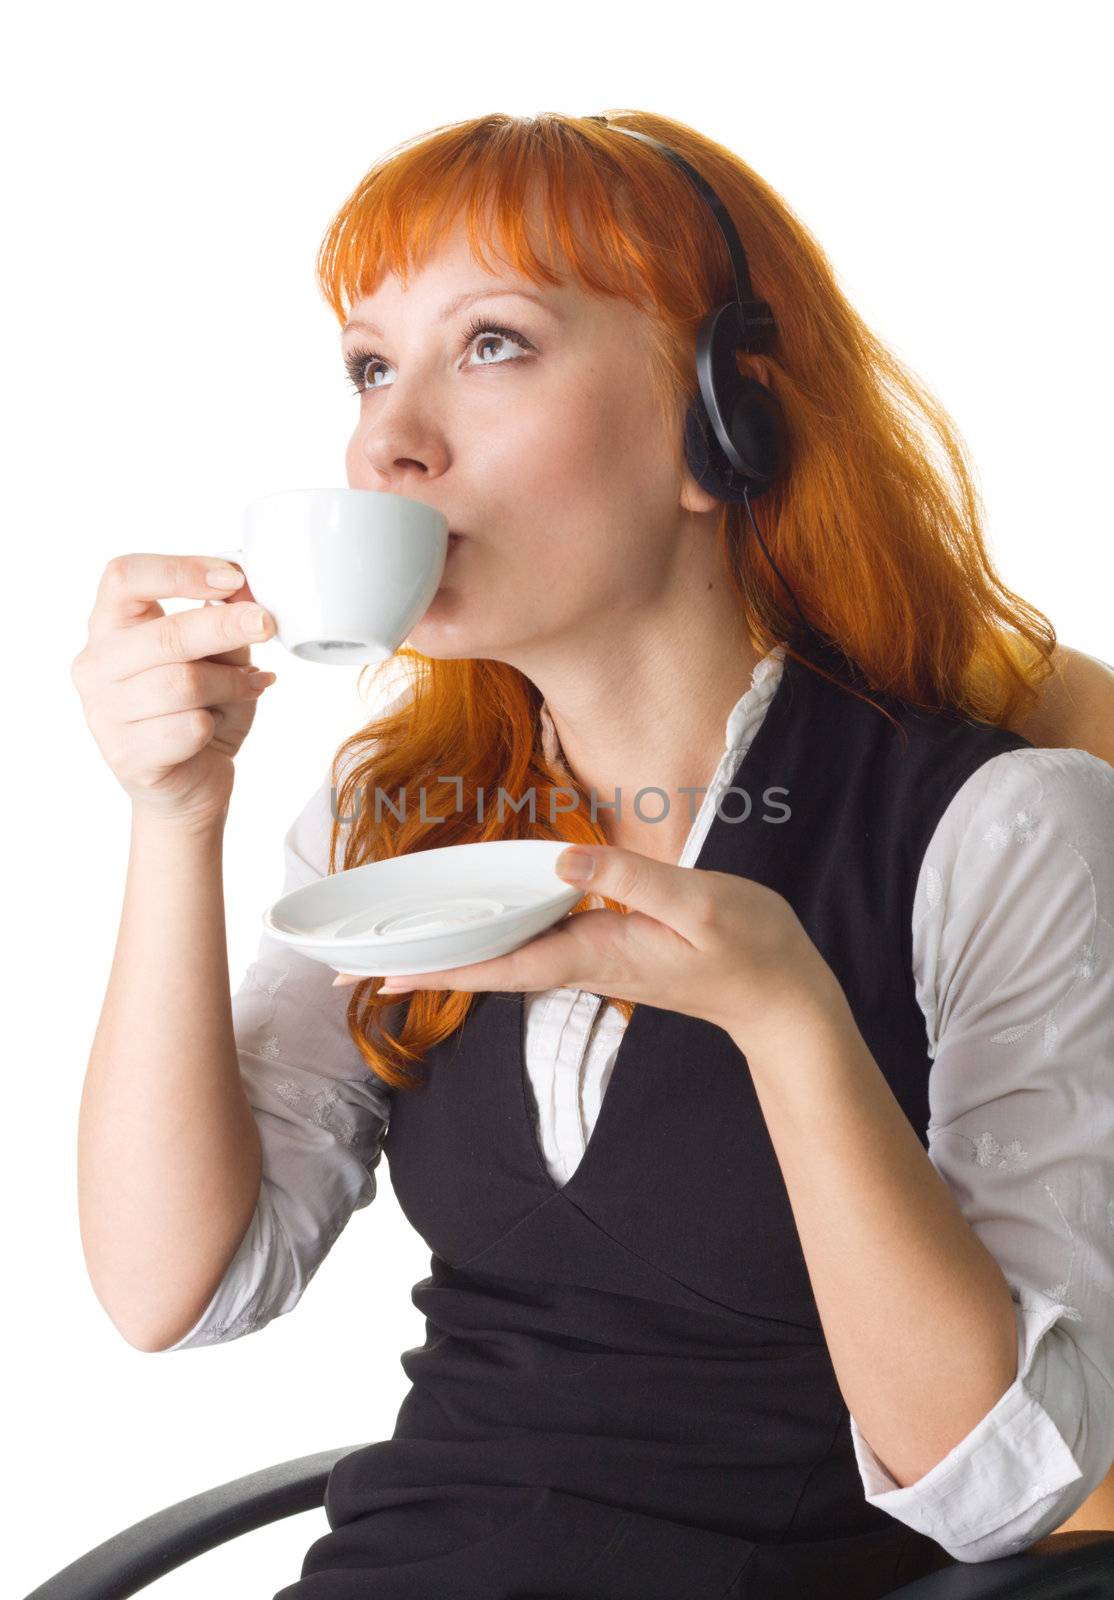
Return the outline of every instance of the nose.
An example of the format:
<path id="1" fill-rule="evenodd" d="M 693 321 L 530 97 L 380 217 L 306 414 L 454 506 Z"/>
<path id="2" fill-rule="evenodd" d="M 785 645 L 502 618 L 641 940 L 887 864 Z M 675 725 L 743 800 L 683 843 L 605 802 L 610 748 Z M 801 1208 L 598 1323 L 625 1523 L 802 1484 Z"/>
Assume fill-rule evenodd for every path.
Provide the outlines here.
<path id="1" fill-rule="evenodd" d="M 417 396 L 408 392 L 398 394 L 401 380 L 396 380 L 389 395 L 376 400 L 374 414 L 361 418 L 353 440 L 359 463 L 365 474 L 368 468 L 384 488 L 406 492 L 405 485 L 440 476 L 447 467 L 449 456 L 447 442 L 429 414 L 421 408 Z"/>

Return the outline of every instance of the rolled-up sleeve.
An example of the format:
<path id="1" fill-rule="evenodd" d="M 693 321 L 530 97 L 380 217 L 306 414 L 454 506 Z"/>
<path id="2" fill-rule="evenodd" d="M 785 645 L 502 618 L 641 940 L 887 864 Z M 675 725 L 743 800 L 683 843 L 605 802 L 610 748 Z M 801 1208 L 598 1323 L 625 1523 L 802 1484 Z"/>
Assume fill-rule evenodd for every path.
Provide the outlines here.
<path id="1" fill-rule="evenodd" d="M 1069 1519 L 1114 1465 L 1114 911 L 1114 768 L 1085 751 L 1023 748 L 993 757 L 970 777 L 946 810 L 922 862 L 914 908 L 914 966 L 930 1056 L 928 1152 L 976 1234 L 1001 1266 L 1015 1304 L 1018 1362 L 1016 1381 L 962 1441 L 914 1484 L 899 1486 L 851 1419 L 852 1440 L 867 1500 L 937 1542 L 958 1561 L 979 1562 L 1022 1551 Z"/>

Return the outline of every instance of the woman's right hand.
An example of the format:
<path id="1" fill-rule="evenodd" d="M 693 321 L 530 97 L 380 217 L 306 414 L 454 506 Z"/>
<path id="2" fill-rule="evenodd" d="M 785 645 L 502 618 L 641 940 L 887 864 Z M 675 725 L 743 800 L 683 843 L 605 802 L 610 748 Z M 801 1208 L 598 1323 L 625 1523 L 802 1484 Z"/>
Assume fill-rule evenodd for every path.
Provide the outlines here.
<path id="1" fill-rule="evenodd" d="M 113 557 L 104 570 L 88 625 L 88 641 L 72 662 L 71 677 L 81 697 L 86 720 L 104 758 L 138 810 L 193 827 L 206 827 L 225 816 L 234 781 L 233 759 L 253 722 L 257 697 L 276 677 L 270 672 L 257 685 L 251 682 L 250 642 L 274 636 L 274 620 L 264 612 L 265 632 L 249 633 L 244 624 L 258 609 L 242 571 L 231 563 L 205 557 L 136 553 Z M 225 605 L 205 605 L 167 615 L 157 601 L 169 597 L 235 601 Z M 208 583 L 207 573 L 222 569 L 240 577 L 240 583 L 224 589 Z"/>

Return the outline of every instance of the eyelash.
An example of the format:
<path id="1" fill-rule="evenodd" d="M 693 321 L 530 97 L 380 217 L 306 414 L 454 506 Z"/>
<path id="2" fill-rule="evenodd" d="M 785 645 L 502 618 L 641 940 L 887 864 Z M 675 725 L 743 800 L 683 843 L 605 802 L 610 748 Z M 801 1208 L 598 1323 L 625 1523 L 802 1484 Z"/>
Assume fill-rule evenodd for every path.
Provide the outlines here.
<path id="1" fill-rule="evenodd" d="M 514 329 L 477 317 L 462 334 L 462 354 L 482 334 L 492 335 L 517 344 L 528 351 L 534 348 L 528 340 Z M 345 356 L 344 365 L 356 395 L 371 391 L 365 382 L 366 368 L 373 362 L 384 361 L 382 357 L 375 352 L 361 348 L 354 348 Z M 491 362 L 484 365 L 504 365 L 509 363 Z"/>

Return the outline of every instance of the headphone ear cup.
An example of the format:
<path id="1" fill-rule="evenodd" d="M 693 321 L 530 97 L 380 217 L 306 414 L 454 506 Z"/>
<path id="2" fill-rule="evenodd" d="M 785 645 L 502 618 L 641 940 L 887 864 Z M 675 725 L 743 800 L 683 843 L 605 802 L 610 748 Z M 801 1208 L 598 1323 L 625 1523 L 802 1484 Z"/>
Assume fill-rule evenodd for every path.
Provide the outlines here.
<path id="1" fill-rule="evenodd" d="M 726 461 L 715 437 L 702 397 L 698 394 L 690 406 L 686 415 L 684 431 L 685 459 L 696 483 L 718 499 L 730 503 L 742 503 L 744 499 L 742 480 L 731 482 L 736 476 Z"/>
<path id="2" fill-rule="evenodd" d="M 788 456 L 787 431 L 782 406 L 770 389 L 755 379 L 739 375 L 727 412 L 731 439 L 747 470 L 741 471 L 729 462 L 719 442 L 700 393 L 695 398 L 686 414 L 684 434 L 686 462 L 697 484 L 727 503 L 742 503 L 747 496 L 753 501 L 784 471 Z"/>
<path id="3" fill-rule="evenodd" d="M 769 388 L 754 378 L 740 376 L 739 389 L 731 404 L 729 431 L 732 440 L 745 465 L 746 477 L 755 479 L 761 488 L 768 487 L 784 470 L 788 455 L 787 430 L 783 410 L 777 398 Z"/>

